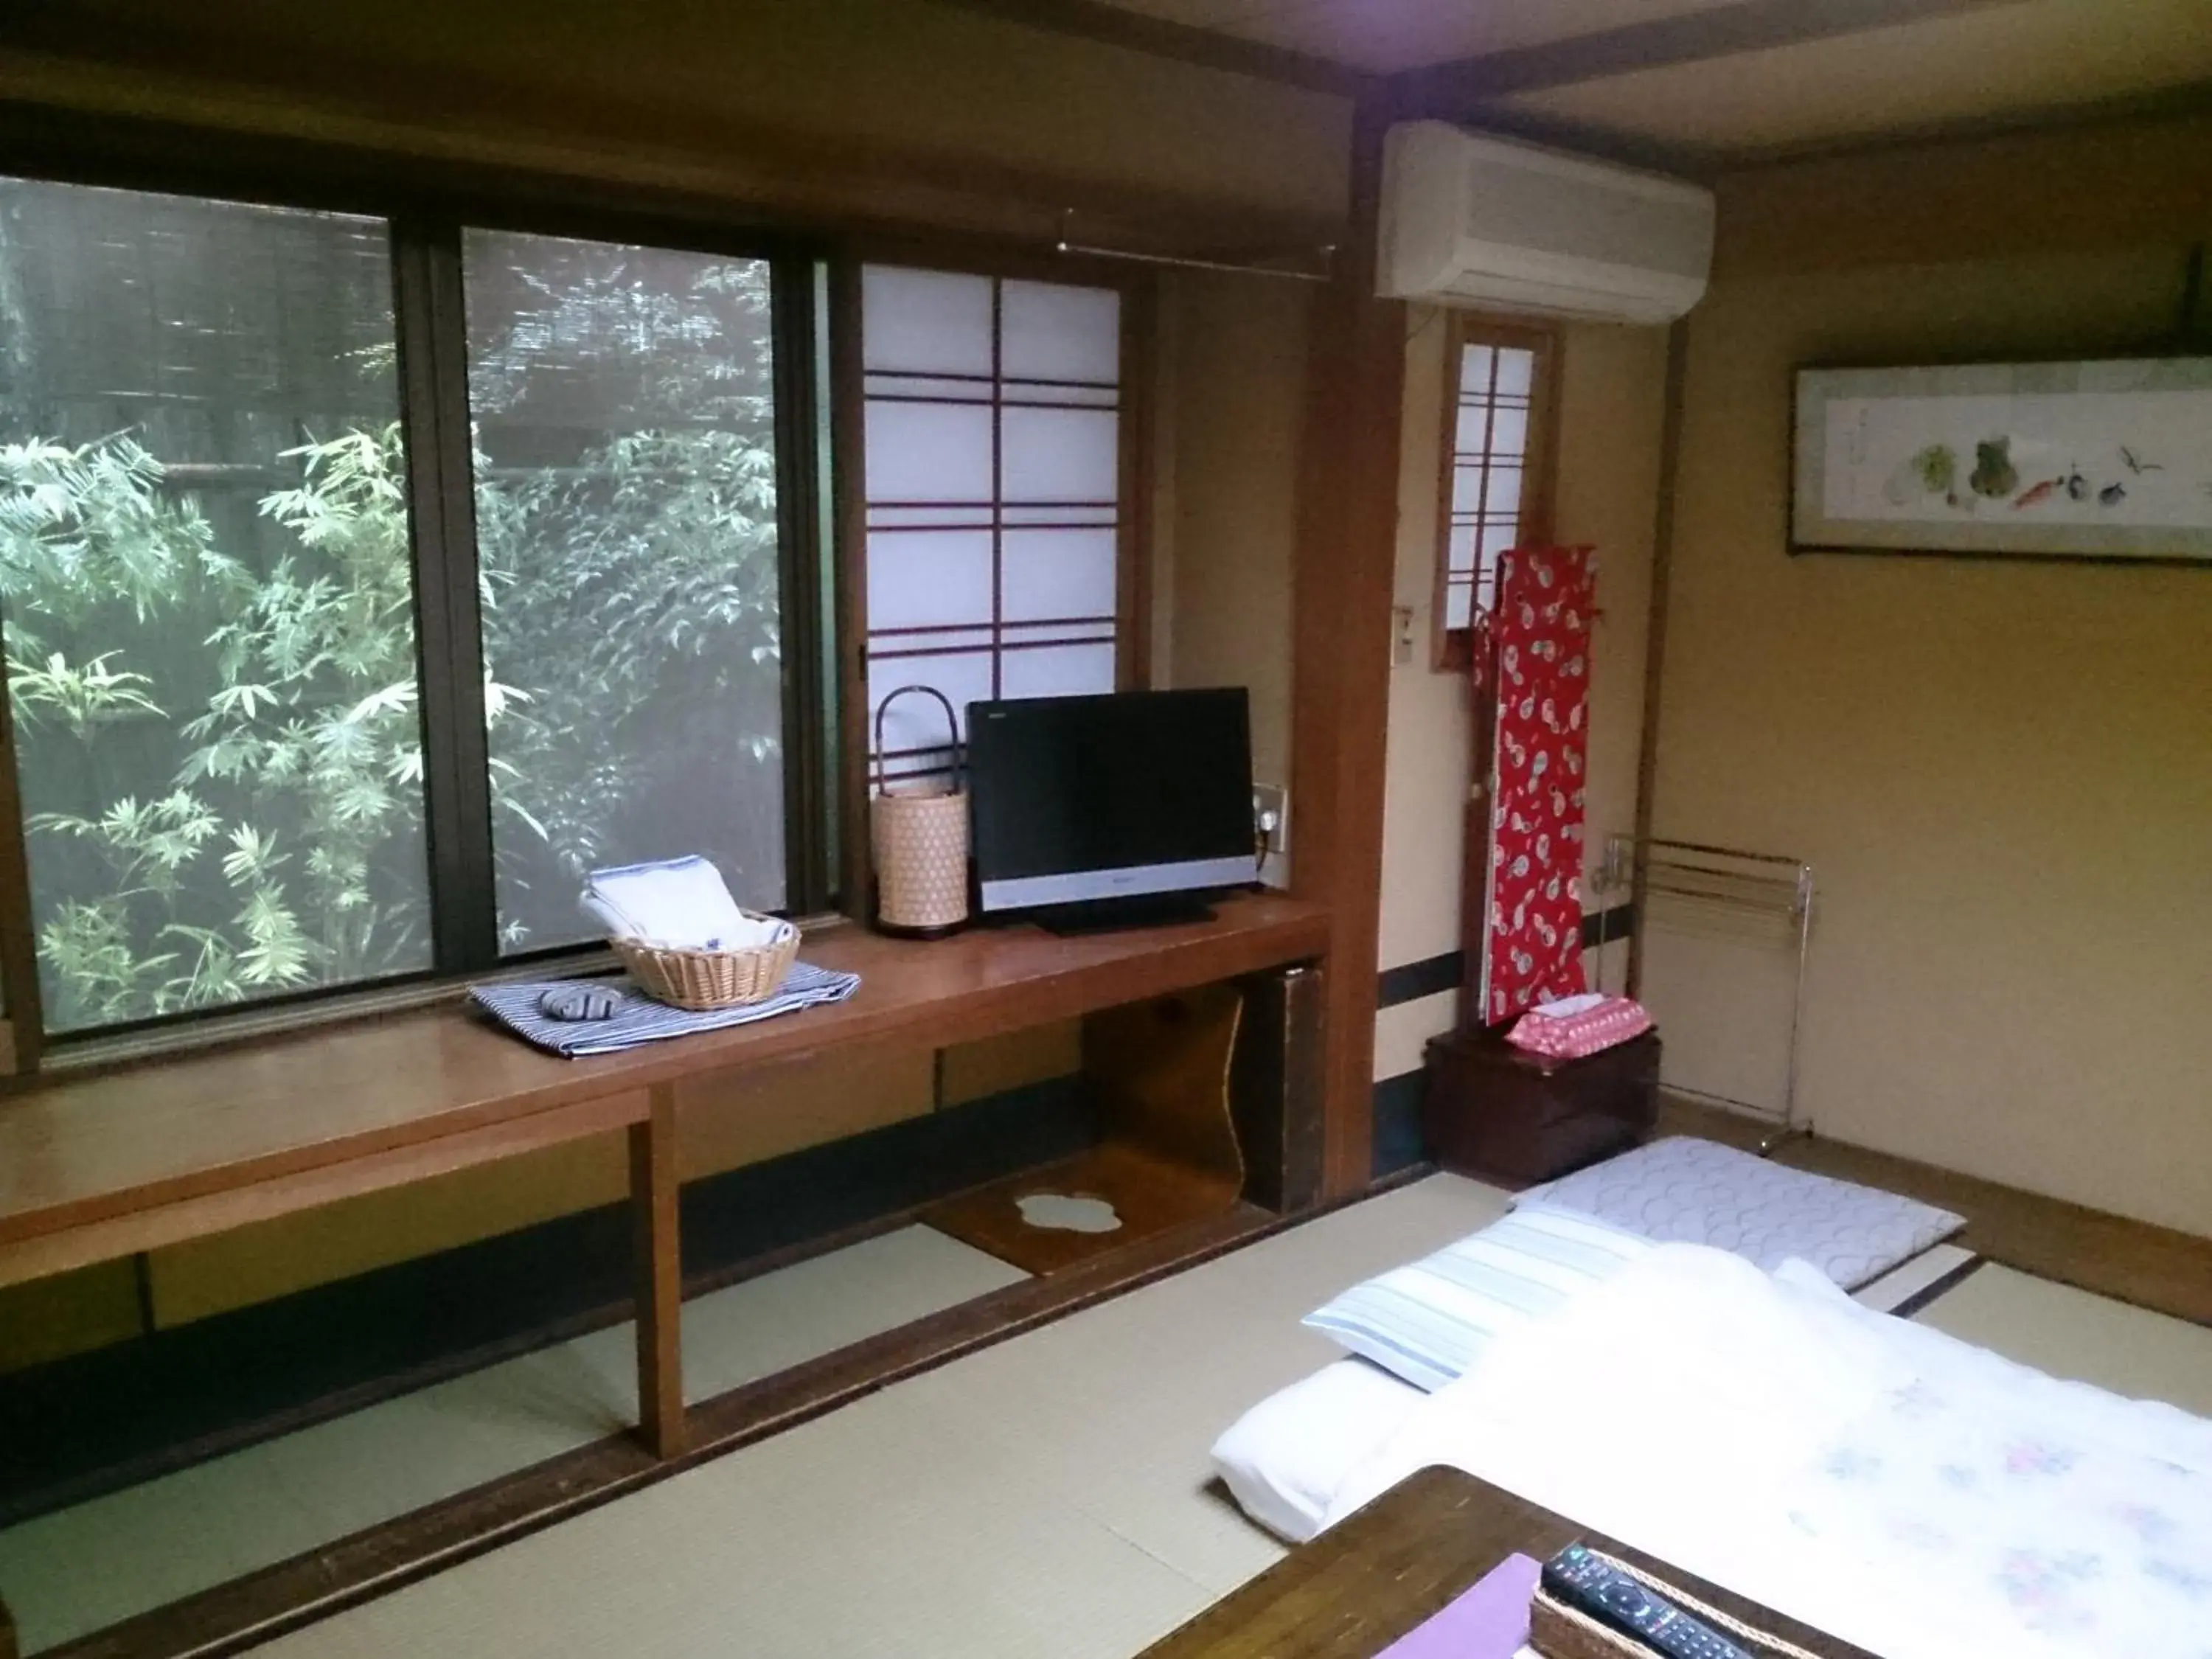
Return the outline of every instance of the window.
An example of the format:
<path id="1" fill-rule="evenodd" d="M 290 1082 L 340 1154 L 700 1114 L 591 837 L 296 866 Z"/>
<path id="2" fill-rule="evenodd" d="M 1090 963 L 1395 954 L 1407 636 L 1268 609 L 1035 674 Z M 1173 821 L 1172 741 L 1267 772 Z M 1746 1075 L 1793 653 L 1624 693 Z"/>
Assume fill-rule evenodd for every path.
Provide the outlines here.
<path id="1" fill-rule="evenodd" d="M 41 183 L 0 182 L 0 606 L 46 1030 L 60 1033 L 304 988 L 422 970 L 431 963 L 430 907 L 388 230 L 375 220 Z"/>
<path id="2" fill-rule="evenodd" d="M 962 717 L 969 701 L 1112 691 L 1125 667 L 1121 649 L 1123 501 L 1122 297 L 1118 289 L 872 265 L 862 272 L 868 716 L 898 687 L 916 683 L 940 690 Z M 943 714 L 923 699 L 895 703 L 884 725 L 886 775 L 923 773 L 943 763 Z"/>
<path id="3" fill-rule="evenodd" d="M 43 1035 L 62 1036 L 409 975 L 463 973 L 592 938 L 575 897 L 588 867 L 697 849 L 716 858 L 743 902 L 777 910 L 826 900 L 786 871 L 792 836 L 824 839 L 827 811 L 794 788 L 793 733 L 826 726 L 819 681 L 786 670 L 786 594 L 814 584 L 812 504 L 787 484 L 787 462 L 808 448 L 811 378 L 779 374 L 780 327 L 805 341 L 814 273 L 750 257 L 34 181 L 0 179 L 0 611 Z M 21 1034 L 30 987 L 8 988 Z"/>
<path id="4" fill-rule="evenodd" d="M 464 234 L 477 537 L 483 575 L 487 725 L 500 939 L 507 951 L 576 943 L 596 936 L 575 900 L 588 868 L 701 852 L 714 859 L 740 902 L 771 911 L 786 904 L 776 447 L 769 269 L 765 262 L 473 229 Z"/>
<path id="5" fill-rule="evenodd" d="M 1464 667 L 1471 662 L 1473 625 L 1494 603 L 1498 556 L 1510 548 L 1541 540 L 1551 534 L 1550 475 L 1555 339 L 1546 331 L 1500 326 L 1453 314 L 1447 359 L 1444 461 L 1439 516 L 1443 532 L 1435 604 L 1438 665 Z"/>

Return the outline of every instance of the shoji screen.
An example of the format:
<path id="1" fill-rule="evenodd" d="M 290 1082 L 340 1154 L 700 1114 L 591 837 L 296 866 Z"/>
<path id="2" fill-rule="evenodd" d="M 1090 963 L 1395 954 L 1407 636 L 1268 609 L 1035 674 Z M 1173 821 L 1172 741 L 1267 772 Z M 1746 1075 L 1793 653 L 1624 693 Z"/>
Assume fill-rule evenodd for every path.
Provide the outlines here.
<path id="1" fill-rule="evenodd" d="M 1115 688 L 1121 465 L 1121 299 L 1116 290 L 876 265 L 863 271 L 869 722 L 890 691 L 916 682 L 937 687 L 963 714 L 969 701 L 1109 691 Z M 896 704 L 885 726 L 886 768 L 892 777 L 942 764 L 942 716 L 924 699 Z"/>

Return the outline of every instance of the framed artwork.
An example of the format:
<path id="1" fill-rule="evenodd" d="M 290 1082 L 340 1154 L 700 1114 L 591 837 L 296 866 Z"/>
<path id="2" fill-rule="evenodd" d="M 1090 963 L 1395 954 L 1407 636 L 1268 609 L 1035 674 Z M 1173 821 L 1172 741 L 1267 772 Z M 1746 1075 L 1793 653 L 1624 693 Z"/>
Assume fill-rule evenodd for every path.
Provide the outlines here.
<path id="1" fill-rule="evenodd" d="M 1863 369 L 1806 368 L 1796 374 L 1791 551 L 1856 551 L 2166 563 L 2212 562 L 2212 356 Z"/>

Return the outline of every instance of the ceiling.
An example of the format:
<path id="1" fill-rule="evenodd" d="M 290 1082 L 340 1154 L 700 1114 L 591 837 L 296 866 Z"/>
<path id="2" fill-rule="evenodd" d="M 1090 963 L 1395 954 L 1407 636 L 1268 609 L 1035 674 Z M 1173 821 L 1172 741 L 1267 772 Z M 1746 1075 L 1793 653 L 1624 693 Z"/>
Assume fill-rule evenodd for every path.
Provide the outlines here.
<path id="1" fill-rule="evenodd" d="M 1101 0 L 1116 12 L 1139 15 L 1156 32 L 1164 26 L 1368 76 L 1395 77 L 1391 88 L 1425 112 L 1710 161 L 1904 135 L 2052 118 L 2105 106 L 2187 101 L 2212 86 L 2212 0 Z"/>

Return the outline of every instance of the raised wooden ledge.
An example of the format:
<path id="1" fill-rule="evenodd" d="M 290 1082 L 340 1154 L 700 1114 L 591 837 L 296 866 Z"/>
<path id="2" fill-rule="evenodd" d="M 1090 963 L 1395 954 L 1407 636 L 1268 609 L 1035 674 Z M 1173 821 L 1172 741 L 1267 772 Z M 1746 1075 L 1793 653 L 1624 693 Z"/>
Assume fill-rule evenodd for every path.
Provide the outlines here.
<path id="1" fill-rule="evenodd" d="M 0 1103 L 0 1284 L 42 1275 L 94 1249 L 115 1255 L 432 1173 L 441 1148 L 465 1164 L 569 1138 L 643 1117 L 646 1090 L 683 1076 L 793 1060 L 859 1042 L 902 1040 L 934 1047 L 969 1041 L 1318 957 L 1328 948 L 1328 912 L 1321 904 L 1261 894 L 1227 900 L 1212 922 L 1066 939 L 1025 927 L 976 930 L 950 941 L 905 943 L 842 926 L 809 936 L 805 959 L 863 976 L 850 1002 L 613 1055 L 569 1061 L 539 1053 L 454 1007 L 422 1011 L 91 1076 L 55 1079 Z M 579 1113 L 583 1104 L 634 1094 L 637 1112 Z M 81 1249 L 55 1237 L 76 1232 Z"/>

